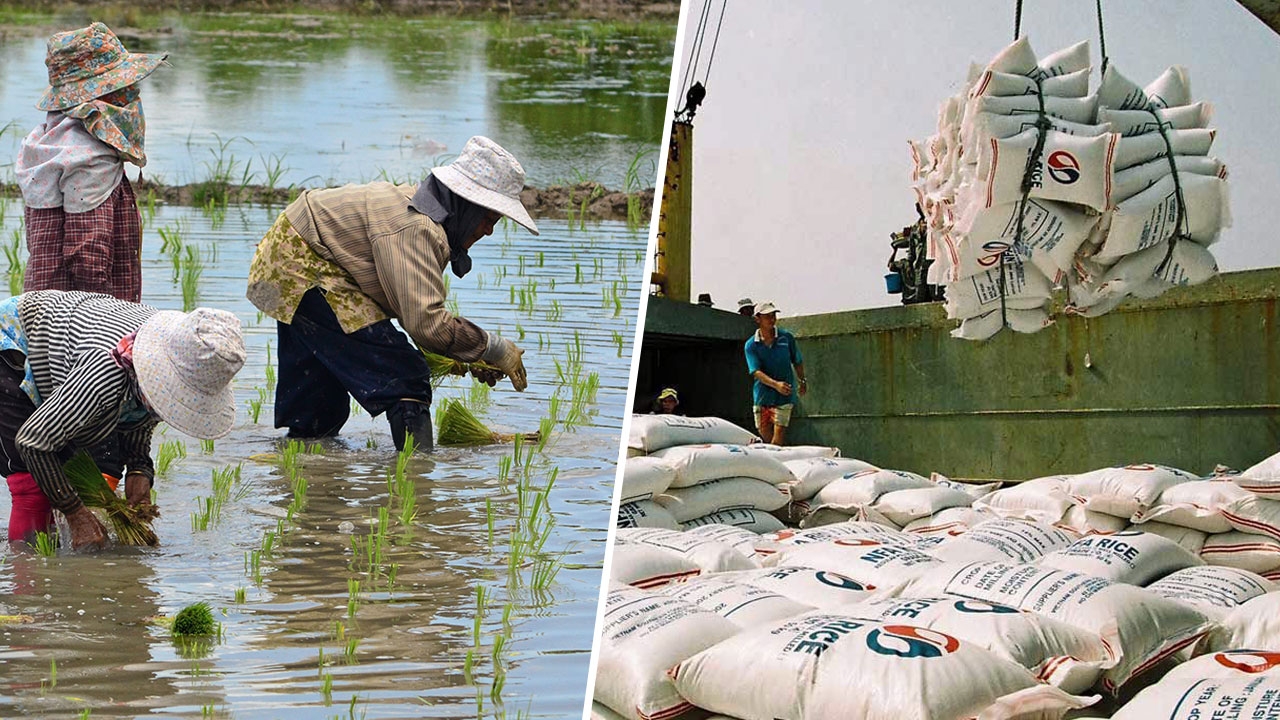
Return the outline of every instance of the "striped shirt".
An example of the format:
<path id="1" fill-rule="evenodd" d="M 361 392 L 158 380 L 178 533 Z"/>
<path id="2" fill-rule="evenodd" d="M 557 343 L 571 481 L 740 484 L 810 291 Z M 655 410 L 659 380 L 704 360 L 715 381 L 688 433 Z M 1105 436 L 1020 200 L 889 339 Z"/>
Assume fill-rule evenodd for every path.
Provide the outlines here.
<path id="1" fill-rule="evenodd" d="M 158 310 L 148 306 L 121 301 L 107 296 L 81 292 L 38 291 L 19 296 L 19 317 L 28 342 L 28 358 L 42 402 L 19 430 L 15 444 L 33 477 L 53 507 L 67 514 L 83 505 L 63 473 L 62 465 L 77 447 L 93 447 L 119 428 L 124 462 L 129 472 L 140 472 L 151 478 L 154 474 L 150 451 L 152 433 L 158 421 L 152 416 L 134 425 L 119 425 L 120 413 L 138 403 L 130 373 L 118 365 L 109 354 L 123 337 L 138 330 Z"/>
<path id="2" fill-rule="evenodd" d="M 292 227 L 317 255 L 343 269 L 361 291 L 395 319 L 422 349 L 466 362 L 475 362 L 484 353 L 488 338 L 484 330 L 464 318 L 454 316 L 445 309 L 446 288 L 443 274 L 451 256 L 445 231 L 437 222 L 409 207 L 416 186 L 380 182 L 362 185 L 348 185 L 340 188 L 306 191 L 283 212 Z"/>

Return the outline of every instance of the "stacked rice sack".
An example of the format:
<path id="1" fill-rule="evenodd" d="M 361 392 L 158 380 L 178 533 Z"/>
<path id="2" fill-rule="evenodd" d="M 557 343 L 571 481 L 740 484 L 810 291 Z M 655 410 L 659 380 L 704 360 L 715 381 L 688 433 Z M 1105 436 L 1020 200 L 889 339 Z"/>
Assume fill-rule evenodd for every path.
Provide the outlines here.
<path id="1" fill-rule="evenodd" d="M 1160 465 L 1134 465 L 1038 479 L 991 492 L 991 483 L 965 483 L 870 468 L 831 478 L 812 495 L 840 493 L 859 511 L 843 522 L 757 534 L 741 527 L 711 523 L 685 530 L 622 529 L 617 532 L 596 684 L 597 712 L 638 719 L 708 712 L 728 718 L 969 718 L 1060 717 L 1120 690 L 1139 676 L 1170 692 L 1142 691 L 1114 717 L 1204 718 L 1206 708 L 1228 697 L 1253 710 L 1280 704 L 1280 592 L 1275 584 L 1228 553 L 1202 549 L 1245 533 L 1248 546 L 1280 539 L 1280 524 L 1270 525 L 1273 497 L 1280 492 L 1280 453 L 1241 473 L 1205 478 Z M 969 491 L 969 502 L 924 500 L 894 493 L 942 497 L 942 490 Z M 933 513 L 902 525 L 908 507 L 933 507 Z M 793 469 L 793 488 L 809 480 Z"/>
<path id="2" fill-rule="evenodd" d="M 1175 285 L 1197 284 L 1216 274 L 1216 264 L 1206 248 L 1229 223 L 1224 165 L 1208 155 L 1215 133 L 1207 127 L 1212 108 L 1192 101 L 1185 69 L 1173 67 L 1143 89 L 1109 66 L 1097 91 L 1089 93 L 1089 47 L 1085 41 L 1038 60 L 1025 36 L 1006 48 L 984 67 L 972 67 L 964 90 L 941 105 L 936 134 L 921 142 L 912 142 L 913 188 L 928 221 L 930 283 L 947 285 L 947 316 L 963 321 L 953 336 L 985 340 L 1007 324 L 1018 332 L 1034 332 L 1052 323 L 1048 311 L 1056 288 L 1069 288 L 1067 312 L 1095 316 L 1110 311 L 1126 296 L 1152 297 Z M 1022 203 L 1022 184 L 1029 165 L 1032 171 L 1027 202 Z M 1037 127 L 1042 99 L 1047 127 Z"/>

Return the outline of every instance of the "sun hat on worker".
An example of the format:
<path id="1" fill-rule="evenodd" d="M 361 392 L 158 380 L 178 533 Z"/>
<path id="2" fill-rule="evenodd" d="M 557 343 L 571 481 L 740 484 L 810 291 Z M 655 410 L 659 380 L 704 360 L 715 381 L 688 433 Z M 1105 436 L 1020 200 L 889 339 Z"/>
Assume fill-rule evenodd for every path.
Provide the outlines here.
<path id="1" fill-rule="evenodd" d="M 150 74 L 166 59 L 167 54 L 141 54 L 128 52 L 113 32 L 101 22 L 96 22 L 85 28 L 55 34 L 48 40 L 46 62 L 50 87 L 37 104 L 38 109 L 48 111 L 68 109 L 136 83 Z"/>
<path id="2" fill-rule="evenodd" d="M 679 402 L 677 391 L 673 388 L 668 387 L 661 390 L 657 397 L 658 400 L 669 398 L 673 399 Z"/>
<path id="3" fill-rule="evenodd" d="M 184 434 L 203 439 L 215 439 L 226 435 L 234 424 L 235 406 L 231 380 L 244 364 L 246 356 L 239 318 L 224 310 L 198 308 L 192 312 L 160 311 L 147 320 L 138 330 L 133 347 L 133 364 L 141 391 L 150 407 L 167 423 Z"/>
<path id="4" fill-rule="evenodd" d="M 453 192 L 472 202 L 500 213 L 528 229 L 534 236 L 539 234 L 537 227 L 520 199 L 525 180 L 524 170 L 515 157 L 491 139 L 481 136 L 475 136 L 468 140 L 459 156 L 449 165 L 433 168 L 430 173 Z"/>
<path id="5" fill-rule="evenodd" d="M 754 301 L 751 298 L 748 297 L 738 300 L 737 305 L 739 311 L 745 308 L 751 307 L 754 305 Z"/>
<path id="6" fill-rule="evenodd" d="M 776 314 L 778 311 L 776 307 L 772 302 L 767 301 L 759 304 L 755 307 L 755 315 L 761 315 Z"/>

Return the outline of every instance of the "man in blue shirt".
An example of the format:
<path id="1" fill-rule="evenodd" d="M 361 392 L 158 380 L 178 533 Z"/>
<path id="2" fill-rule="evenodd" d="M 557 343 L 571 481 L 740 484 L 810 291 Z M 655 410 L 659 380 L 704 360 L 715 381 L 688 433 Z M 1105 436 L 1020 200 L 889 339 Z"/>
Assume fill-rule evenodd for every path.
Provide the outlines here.
<path id="1" fill-rule="evenodd" d="M 787 331 L 776 328 L 777 308 L 770 302 L 763 302 L 755 306 L 755 320 L 759 330 L 745 343 L 744 350 L 748 370 L 754 380 L 753 398 L 755 420 L 761 439 L 777 445 L 784 445 L 786 431 L 797 396 L 807 394 L 807 384 L 802 358 L 794 336 Z"/>

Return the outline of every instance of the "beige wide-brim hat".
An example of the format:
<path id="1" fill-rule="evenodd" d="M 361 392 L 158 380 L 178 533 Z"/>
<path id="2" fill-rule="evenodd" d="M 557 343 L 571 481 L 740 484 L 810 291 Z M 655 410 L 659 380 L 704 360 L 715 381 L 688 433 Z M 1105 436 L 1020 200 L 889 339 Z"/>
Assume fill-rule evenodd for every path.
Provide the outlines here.
<path id="1" fill-rule="evenodd" d="M 239 319 L 231 312 L 206 308 L 198 308 L 192 312 L 160 311 L 146 321 L 138 330 L 133 347 L 133 363 L 140 388 L 147 402 L 161 419 L 182 433 L 201 439 L 217 439 L 229 433 L 234 423 L 235 403 L 231 381 L 244 364 L 246 356 Z"/>
<path id="2" fill-rule="evenodd" d="M 509 152 L 487 137 L 476 136 L 469 139 L 460 155 L 449 165 L 433 168 L 431 174 L 452 191 L 469 201 L 500 213 L 526 228 L 534 235 L 540 234 L 536 225 L 520 199 L 526 176 L 521 165 Z"/>
<path id="3" fill-rule="evenodd" d="M 128 52 L 113 32 L 104 23 L 96 22 L 85 28 L 55 34 L 48 40 L 46 62 L 50 86 L 37 104 L 37 109 L 48 111 L 68 109 L 136 83 L 149 75 L 167 58 L 167 54 L 141 54 Z"/>

